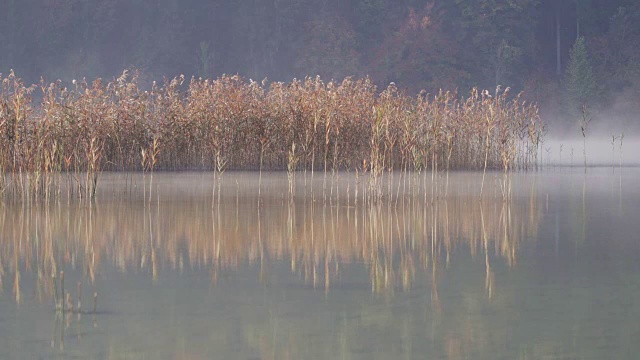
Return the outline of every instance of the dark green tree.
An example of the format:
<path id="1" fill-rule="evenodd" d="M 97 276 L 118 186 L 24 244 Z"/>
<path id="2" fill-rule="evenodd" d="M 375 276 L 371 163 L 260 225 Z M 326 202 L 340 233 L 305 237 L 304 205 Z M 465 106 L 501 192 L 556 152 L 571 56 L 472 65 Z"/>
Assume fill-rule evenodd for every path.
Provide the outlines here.
<path id="1" fill-rule="evenodd" d="M 599 69 L 606 79 L 613 92 L 620 91 L 629 87 L 640 88 L 640 4 L 636 4 L 628 7 L 620 7 L 611 19 L 609 31 L 603 39 L 602 58 L 603 62 L 598 65 L 603 65 Z"/>
<path id="2" fill-rule="evenodd" d="M 568 103 L 572 111 L 581 109 L 583 105 L 588 105 L 594 100 L 597 93 L 597 84 L 594 76 L 591 62 L 584 37 L 580 37 L 576 41 L 570 53 L 570 57 L 566 73 L 566 77 L 565 81 Z"/>
<path id="3" fill-rule="evenodd" d="M 474 77 L 478 85 L 485 87 L 498 85 L 517 86 L 531 65 L 528 61 L 532 58 L 535 50 L 533 43 L 538 0 L 455 0 L 447 5 L 442 5 L 447 8 L 446 15 L 452 19 L 447 22 L 454 25 L 459 42 L 464 45 L 467 50 L 466 60 L 470 68 L 475 68 L 477 72 Z"/>
<path id="4" fill-rule="evenodd" d="M 359 63 L 359 55 L 356 49 L 356 36 L 349 23 L 342 18 L 335 16 L 310 21 L 306 25 L 306 31 L 304 35 L 305 45 L 299 50 L 296 65 L 300 77 L 320 75 L 324 79 L 342 80 L 344 77 L 358 75 Z"/>

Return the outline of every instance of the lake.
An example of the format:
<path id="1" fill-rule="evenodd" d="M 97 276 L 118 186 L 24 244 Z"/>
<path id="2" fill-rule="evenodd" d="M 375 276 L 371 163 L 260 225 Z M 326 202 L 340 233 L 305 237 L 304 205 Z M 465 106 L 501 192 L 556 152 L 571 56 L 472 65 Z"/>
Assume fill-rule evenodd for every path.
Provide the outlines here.
<path id="1" fill-rule="evenodd" d="M 214 188 L 212 173 L 157 173 L 153 175 L 102 173 L 95 203 L 62 194 L 51 202 L 7 201 L 0 205 L 0 358 L 211 359 L 633 359 L 640 351 L 640 178 L 639 168 L 593 168 L 585 175 L 582 169 L 553 168 L 538 172 L 511 174 L 509 196 L 503 196 L 503 173 L 487 173 L 482 199 L 479 195 L 482 173 L 456 172 L 439 174 L 432 187 L 430 174 L 394 174 L 391 183 L 383 183 L 384 198 L 368 200 L 364 177 L 353 173 L 296 175 L 294 192 L 290 195 L 287 173 L 258 173 L 227 172 Z"/>

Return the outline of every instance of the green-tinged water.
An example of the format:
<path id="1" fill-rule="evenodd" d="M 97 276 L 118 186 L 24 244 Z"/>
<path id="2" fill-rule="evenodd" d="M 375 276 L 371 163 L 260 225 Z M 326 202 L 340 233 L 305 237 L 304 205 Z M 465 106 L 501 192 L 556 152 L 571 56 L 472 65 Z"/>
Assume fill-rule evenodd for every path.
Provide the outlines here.
<path id="1" fill-rule="evenodd" d="M 510 200 L 503 201 L 502 173 L 487 174 L 482 201 L 479 196 L 482 173 L 441 174 L 432 188 L 431 174 L 405 177 L 396 172 L 391 187 L 383 183 L 384 198 L 370 203 L 363 196 L 367 185 L 363 178 L 341 172 L 337 178 L 298 173 L 294 198 L 290 197 L 285 173 L 264 173 L 259 199 L 257 173 L 226 173 L 212 200 L 212 173 L 157 173 L 149 189 L 150 176 L 102 174 L 96 202 L 77 201 L 64 195 L 49 203 L 12 201 L 0 205 L 0 358 L 214 359 L 636 359 L 640 350 L 640 169 L 590 169 L 588 174 L 567 168 L 512 175 Z M 56 311 L 56 298 L 61 299 L 61 270 L 64 274 L 65 311 Z M 79 288 L 81 293 L 81 312 L 77 312 Z"/>

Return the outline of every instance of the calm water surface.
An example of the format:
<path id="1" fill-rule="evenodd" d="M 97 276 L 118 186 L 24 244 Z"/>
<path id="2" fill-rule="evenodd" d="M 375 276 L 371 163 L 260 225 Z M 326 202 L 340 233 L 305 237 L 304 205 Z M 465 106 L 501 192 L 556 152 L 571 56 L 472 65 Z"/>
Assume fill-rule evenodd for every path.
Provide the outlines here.
<path id="1" fill-rule="evenodd" d="M 512 200 L 502 201 L 502 174 L 488 174 L 483 199 L 479 200 L 480 174 L 454 173 L 440 176 L 437 185 L 424 187 L 422 174 L 405 179 L 396 174 L 390 189 L 394 197 L 375 204 L 363 204 L 364 180 L 342 173 L 338 179 L 297 176 L 295 196 L 290 199 L 286 174 L 264 174 L 259 199 L 257 174 L 229 172 L 212 200 L 212 173 L 155 174 L 152 185 L 140 175 L 103 174 L 95 204 L 61 197 L 56 203 L 0 204 L 0 358 L 227 359 L 633 359 L 640 357 L 640 169 L 591 169 L 586 176 L 579 170 L 560 169 L 512 176 Z M 75 309 L 81 292 L 81 313 L 56 312 L 55 297 L 61 293 L 60 272 L 64 270 L 65 288 Z M 93 293 L 98 295 L 95 314 Z"/>

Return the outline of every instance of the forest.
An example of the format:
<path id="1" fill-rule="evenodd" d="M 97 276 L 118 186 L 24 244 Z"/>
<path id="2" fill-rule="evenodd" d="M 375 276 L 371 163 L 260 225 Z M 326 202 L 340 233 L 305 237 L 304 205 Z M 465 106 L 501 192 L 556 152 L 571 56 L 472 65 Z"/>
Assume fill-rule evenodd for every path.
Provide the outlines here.
<path id="1" fill-rule="evenodd" d="M 0 72 L 6 77 L 12 69 L 27 84 L 60 80 L 68 85 L 74 79 L 91 81 L 98 77 L 111 81 L 127 70 L 136 69 L 143 85 L 175 76 L 214 78 L 227 74 L 255 80 L 285 81 L 319 75 L 324 80 L 368 77 L 381 90 L 392 82 L 402 91 L 414 95 L 422 89 L 434 95 L 441 89 L 467 96 L 474 87 L 494 91 L 497 85 L 511 88 L 514 95 L 523 91 L 525 99 L 537 102 L 547 123 L 571 122 L 582 104 L 587 103 L 596 111 L 614 110 L 617 116 L 630 117 L 637 112 L 640 89 L 640 2 L 629 0 L 251 0 L 244 1 L 196 0 L 7 0 L 0 15 Z"/>

